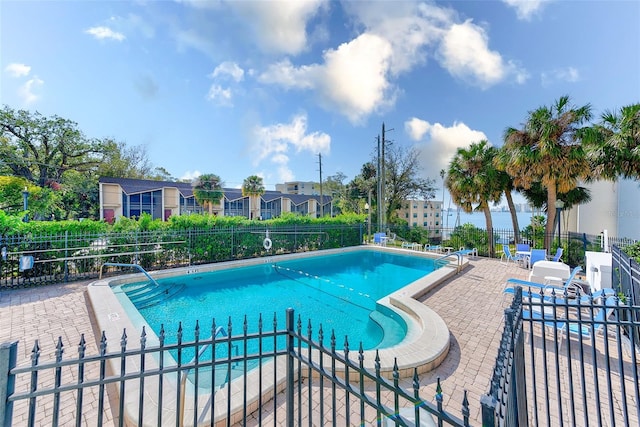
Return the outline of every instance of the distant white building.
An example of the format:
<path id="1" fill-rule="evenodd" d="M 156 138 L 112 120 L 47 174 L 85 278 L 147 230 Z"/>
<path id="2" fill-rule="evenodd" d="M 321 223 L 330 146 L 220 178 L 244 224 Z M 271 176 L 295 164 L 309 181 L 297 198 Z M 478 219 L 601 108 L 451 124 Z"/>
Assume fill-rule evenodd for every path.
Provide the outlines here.
<path id="1" fill-rule="evenodd" d="M 569 212 L 564 212 L 562 226 L 568 226 L 568 230 L 586 234 L 597 235 L 606 230 L 610 237 L 635 239 L 640 241 L 640 182 L 628 179 L 613 181 L 600 181 L 583 185 L 591 191 L 591 202 L 572 208 Z"/>
<path id="2" fill-rule="evenodd" d="M 283 184 L 276 184 L 276 190 L 284 194 L 314 195 L 320 195 L 320 184 L 315 182 L 293 181 L 295 182 L 286 182 Z"/>

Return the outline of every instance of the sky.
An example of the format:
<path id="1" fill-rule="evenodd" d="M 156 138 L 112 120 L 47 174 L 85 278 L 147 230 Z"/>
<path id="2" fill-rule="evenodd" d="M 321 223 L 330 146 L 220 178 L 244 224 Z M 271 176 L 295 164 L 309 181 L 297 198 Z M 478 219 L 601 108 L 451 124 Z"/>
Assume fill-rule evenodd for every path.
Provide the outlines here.
<path id="1" fill-rule="evenodd" d="M 219 174 L 226 187 L 239 187 L 247 176 L 261 175 L 268 190 L 285 181 L 319 181 L 321 156 L 323 179 L 341 171 L 350 181 L 376 153 L 377 139 L 385 123 L 389 142 L 420 150 L 420 176 L 433 179 L 441 192 L 440 170 L 446 168 L 456 149 L 484 139 L 499 147 L 506 127 L 522 127 L 528 112 L 568 95 L 576 106 L 591 104 L 595 121 L 603 113 L 640 101 L 640 1 L 555 1 L 551 0 L 457 1 L 227 1 L 223 0 L 131 1 L 1 1 L 0 6 L 0 104 L 73 120 L 88 138 L 109 138 L 145 148 L 152 165 L 165 168 L 173 177 L 186 180 L 205 173 Z"/>

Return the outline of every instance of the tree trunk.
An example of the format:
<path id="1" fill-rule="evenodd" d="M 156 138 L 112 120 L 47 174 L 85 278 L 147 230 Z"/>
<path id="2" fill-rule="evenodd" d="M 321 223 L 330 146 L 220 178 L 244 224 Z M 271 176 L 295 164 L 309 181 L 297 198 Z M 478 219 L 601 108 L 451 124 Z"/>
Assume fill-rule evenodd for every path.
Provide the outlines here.
<path id="1" fill-rule="evenodd" d="M 520 233 L 517 215 L 516 214 L 515 207 L 512 196 L 510 191 L 505 191 L 506 200 L 510 211 L 512 222 L 514 233 L 514 243 L 520 243 Z"/>
<path id="2" fill-rule="evenodd" d="M 555 204 L 557 199 L 556 185 L 555 182 L 547 187 L 547 222 L 545 228 L 544 246 L 549 252 L 553 238 L 553 237 L 556 214 Z"/>
<path id="3" fill-rule="evenodd" d="M 491 212 L 488 203 L 482 201 L 481 206 L 484 213 L 486 222 L 488 239 L 488 248 L 490 257 L 494 257 L 495 253 L 494 241 L 493 232 L 493 226 Z"/>

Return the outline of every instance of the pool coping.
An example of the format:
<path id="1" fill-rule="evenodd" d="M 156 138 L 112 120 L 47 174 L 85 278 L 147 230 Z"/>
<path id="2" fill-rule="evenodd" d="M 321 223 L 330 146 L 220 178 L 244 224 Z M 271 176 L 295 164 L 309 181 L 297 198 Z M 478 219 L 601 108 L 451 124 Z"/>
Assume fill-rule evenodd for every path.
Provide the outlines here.
<path id="1" fill-rule="evenodd" d="M 415 371 L 422 373 L 432 370 L 442 362 L 448 353 L 450 342 L 449 330 L 440 316 L 417 299 L 466 267 L 468 260 L 463 258 L 461 262 L 450 262 L 446 265 L 379 300 L 378 303 L 390 308 L 403 317 L 407 323 L 407 337 L 400 343 L 394 346 L 377 350 L 381 375 L 390 379 L 396 366 L 401 378 L 413 377 Z M 112 290 L 111 286 L 138 281 L 140 273 L 96 280 L 87 286 L 88 297 L 98 329 L 112 339 L 107 341 L 107 353 L 122 351 L 120 341 L 113 337 L 121 337 L 124 331 L 137 331 L 136 327 Z M 252 259 L 186 267 L 149 273 L 155 279 L 180 275 L 274 263 L 274 259 L 281 260 L 299 259 L 324 254 L 344 253 L 363 249 L 413 255 L 432 259 L 436 255 L 413 250 L 366 245 L 353 247 L 273 256 Z M 258 400 L 258 390 L 240 390 L 233 380 L 215 393 L 215 408 L 227 408 L 227 387 L 231 387 L 232 403 L 232 419 L 241 410 L 245 391 L 249 407 Z M 127 381 L 125 392 L 125 415 L 127 422 L 138 423 L 138 400 L 139 390 L 137 382 Z M 163 420 L 175 419 L 175 401 L 177 378 L 175 374 L 165 379 L 164 388 L 173 387 L 175 392 L 163 393 L 162 404 L 168 413 Z M 152 381 L 145 383 L 145 399 L 144 412 L 143 420 L 153 421 L 156 417 L 158 396 L 150 394 L 149 390 L 157 390 Z M 267 363 L 263 368 L 263 377 L 273 378 L 273 369 L 280 373 L 286 372 L 281 365 L 285 360 L 279 357 L 275 362 Z M 262 390 L 262 398 L 284 389 L 285 376 L 280 374 L 275 385 Z M 375 350 L 366 350 L 364 354 L 364 367 L 371 371 L 375 369 Z M 159 345 L 159 340 L 151 328 L 146 328 L 147 347 Z M 193 417 L 193 399 L 185 399 L 185 418 Z M 109 359 L 109 367 L 112 373 L 120 371 L 119 359 Z M 259 373 L 251 372 L 247 375 L 247 384 L 257 384 Z M 127 372 L 139 372 L 141 366 L 135 361 L 126 365 Z M 197 406 L 211 405 L 210 399 L 200 394 Z M 359 376 L 351 370 L 350 381 L 358 381 Z M 358 351 L 348 355 L 357 364 Z M 156 359 L 146 360 L 146 368 L 151 368 Z M 213 415 L 216 422 L 226 414 L 217 413 Z M 131 341 L 137 340 L 138 336 L 131 335 Z"/>

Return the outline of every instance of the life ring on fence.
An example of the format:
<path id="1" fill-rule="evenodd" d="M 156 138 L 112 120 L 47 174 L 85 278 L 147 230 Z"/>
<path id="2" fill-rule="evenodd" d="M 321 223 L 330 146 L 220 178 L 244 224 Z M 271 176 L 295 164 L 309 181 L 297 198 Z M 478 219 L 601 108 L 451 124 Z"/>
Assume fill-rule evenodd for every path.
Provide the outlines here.
<path id="1" fill-rule="evenodd" d="M 271 239 L 267 237 L 267 238 L 264 239 L 263 244 L 264 249 L 268 251 L 272 248 L 272 243 Z"/>

